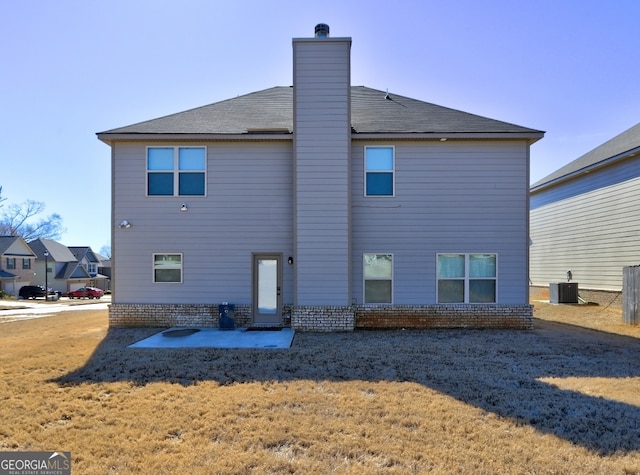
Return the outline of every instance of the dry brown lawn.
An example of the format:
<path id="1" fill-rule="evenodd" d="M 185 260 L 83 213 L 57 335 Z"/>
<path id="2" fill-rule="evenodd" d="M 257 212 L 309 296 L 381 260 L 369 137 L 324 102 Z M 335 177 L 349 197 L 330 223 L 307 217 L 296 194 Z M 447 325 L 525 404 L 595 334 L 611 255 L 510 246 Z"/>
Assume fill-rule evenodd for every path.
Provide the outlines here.
<path id="1" fill-rule="evenodd" d="M 126 346 L 158 330 L 108 330 L 106 311 L 77 311 L 46 318 L 0 324 L 0 451 L 53 450 L 71 451 L 73 474 L 349 473 L 379 473 L 640 474 L 640 328 L 621 325 L 619 310 L 590 306 L 556 306 L 537 302 L 534 331 L 359 331 L 352 334 L 297 334 L 290 350 L 247 350 L 191 349 L 169 350 L 130 349 Z"/>

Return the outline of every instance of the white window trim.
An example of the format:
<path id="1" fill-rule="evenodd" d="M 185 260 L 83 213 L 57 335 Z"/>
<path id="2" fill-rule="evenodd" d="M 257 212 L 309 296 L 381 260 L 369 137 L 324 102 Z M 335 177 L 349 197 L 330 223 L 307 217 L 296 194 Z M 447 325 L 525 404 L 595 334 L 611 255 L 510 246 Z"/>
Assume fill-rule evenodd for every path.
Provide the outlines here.
<path id="1" fill-rule="evenodd" d="M 152 255 L 151 265 L 152 277 L 152 283 L 157 284 L 182 284 L 184 280 L 184 258 L 183 253 L 177 252 L 154 252 Z M 155 257 L 161 255 L 180 255 L 180 282 L 163 282 L 155 280 Z"/>
<path id="2" fill-rule="evenodd" d="M 364 305 L 371 306 L 393 305 L 394 301 L 394 276 L 395 258 L 394 253 L 388 252 L 364 252 L 362 255 L 362 301 Z M 367 279 L 365 276 L 365 255 L 387 255 L 391 256 L 391 275 L 390 279 L 384 278 L 375 278 Z M 391 295 L 391 302 L 385 303 L 366 303 L 365 286 L 367 280 L 385 280 L 383 281 L 391 280 L 391 287 L 390 291 Z"/>
<path id="3" fill-rule="evenodd" d="M 363 179 L 363 193 L 364 197 L 371 198 L 394 198 L 396 194 L 396 187 L 395 183 L 396 173 L 396 151 L 394 145 L 368 145 L 364 146 L 363 165 L 364 174 Z M 367 156 L 367 148 L 391 148 L 393 155 L 393 163 L 392 170 L 378 171 L 374 171 L 368 172 L 366 160 Z M 391 172 L 392 176 L 392 195 L 367 195 L 367 173 L 388 173 Z"/>
<path id="4" fill-rule="evenodd" d="M 436 254 L 435 270 L 436 274 L 435 291 L 436 301 L 439 305 L 438 285 L 440 280 L 455 280 L 452 278 L 439 279 L 438 274 L 438 257 L 446 255 L 464 255 L 465 259 L 464 293 L 464 302 L 449 303 L 448 301 L 442 305 L 453 304 L 451 305 L 460 304 L 478 305 L 495 304 L 499 302 L 498 291 L 498 257 L 498 253 L 494 252 L 471 252 L 467 253 L 461 252 L 443 252 Z M 496 273 L 495 277 L 486 277 L 479 279 L 471 279 L 469 276 L 469 257 L 472 255 L 478 255 L 480 254 L 495 255 L 496 263 Z M 469 302 L 469 280 L 495 280 L 495 302 Z"/>
<path id="5" fill-rule="evenodd" d="M 150 145 L 145 148 L 145 158 L 144 162 L 145 168 L 145 196 L 151 198 L 168 198 L 173 197 L 190 198 L 203 198 L 207 196 L 208 166 L 208 150 L 206 146 L 194 145 Z M 173 150 L 173 188 L 174 192 L 173 195 L 149 195 L 149 182 L 148 175 L 155 172 L 148 169 L 148 150 L 155 148 L 172 148 Z M 179 171 L 179 149 L 186 149 L 193 148 L 204 149 L 205 157 L 205 166 L 203 171 Z M 204 173 L 204 191 L 203 195 L 179 195 L 179 173 Z M 164 171 L 156 171 L 160 173 Z M 169 172 L 167 170 L 163 172 Z"/>

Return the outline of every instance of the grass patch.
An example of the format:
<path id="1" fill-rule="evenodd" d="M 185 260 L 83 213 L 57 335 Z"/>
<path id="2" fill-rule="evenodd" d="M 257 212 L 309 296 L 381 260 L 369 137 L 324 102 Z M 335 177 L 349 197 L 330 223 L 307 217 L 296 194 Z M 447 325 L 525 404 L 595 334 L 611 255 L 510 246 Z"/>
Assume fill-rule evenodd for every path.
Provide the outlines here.
<path id="1" fill-rule="evenodd" d="M 532 331 L 383 331 L 346 334 L 297 334 L 289 350 L 221 349 L 129 349 L 125 346 L 159 331 L 155 329 L 108 329 L 106 311 L 79 311 L 0 325 L 0 451 L 71 450 L 73 472 L 85 474 L 338 473 L 508 473 L 512 474 L 553 473 L 640 473 L 640 339 L 556 323 L 550 315 L 558 306 L 536 304 L 536 328 Z"/>

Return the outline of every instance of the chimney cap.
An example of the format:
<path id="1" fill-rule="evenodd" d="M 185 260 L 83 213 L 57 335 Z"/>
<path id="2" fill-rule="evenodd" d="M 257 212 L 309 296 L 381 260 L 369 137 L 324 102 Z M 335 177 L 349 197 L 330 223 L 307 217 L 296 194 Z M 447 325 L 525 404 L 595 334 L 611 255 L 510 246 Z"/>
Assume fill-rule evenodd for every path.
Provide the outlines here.
<path id="1" fill-rule="evenodd" d="M 329 25 L 322 23 L 315 25 L 315 37 L 318 38 L 328 38 L 329 36 Z"/>

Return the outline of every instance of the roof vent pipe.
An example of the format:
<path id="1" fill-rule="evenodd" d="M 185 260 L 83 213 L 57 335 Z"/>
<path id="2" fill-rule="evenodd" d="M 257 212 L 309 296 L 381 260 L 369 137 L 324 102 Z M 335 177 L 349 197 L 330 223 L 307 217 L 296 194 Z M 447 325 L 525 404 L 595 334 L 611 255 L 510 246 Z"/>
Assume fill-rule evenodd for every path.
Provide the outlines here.
<path id="1" fill-rule="evenodd" d="M 318 38 L 328 38 L 329 36 L 329 25 L 320 23 L 315 26 L 315 37 Z"/>

